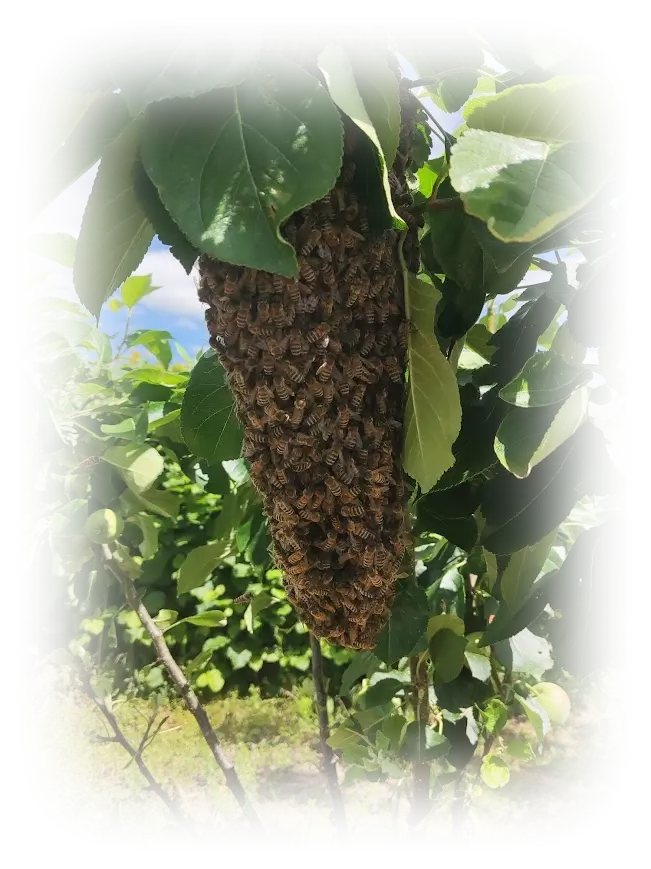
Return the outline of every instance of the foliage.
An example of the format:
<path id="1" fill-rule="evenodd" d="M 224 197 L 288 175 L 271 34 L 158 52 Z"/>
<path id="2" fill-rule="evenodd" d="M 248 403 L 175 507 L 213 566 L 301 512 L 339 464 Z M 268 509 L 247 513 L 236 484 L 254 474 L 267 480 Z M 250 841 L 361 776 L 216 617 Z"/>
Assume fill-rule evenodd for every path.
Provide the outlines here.
<path id="1" fill-rule="evenodd" d="M 420 85 L 384 74 L 398 65 L 391 52 L 357 56 L 339 44 L 325 43 L 301 62 L 254 49 L 241 65 L 228 50 L 208 73 L 202 63 L 188 65 L 184 84 L 155 70 L 134 85 L 128 61 L 115 56 L 110 67 L 111 90 L 119 90 L 135 120 L 104 151 L 75 256 L 76 287 L 94 314 L 143 255 L 142 239 L 159 231 L 187 242 L 172 250 L 187 267 L 188 250 L 288 276 L 297 276 L 296 253 L 280 234 L 283 219 L 331 190 L 341 164 L 342 113 L 372 143 L 367 198 L 377 204 L 378 227 L 397 226 L 387 181 L 403 87 L 449 109 L 463 108 L 463 125 L 449 133 L 433 116 L 431 131 L 423 131 L 424 164 L 411 182 L 415 210 L 423 217 L 419 267 L 411 274 L 403 261 L 405 298 L 410 327 L 403 466 L 410 478 L 414 557 L 375 651 L 355 654 L 340 684 L 350 715 L 329 740 L 354 771 L 350 777 L 405 778 L 409 763 L 430 762 L 441 785 L 459 775 L 481 745 L 481 779 L 491 789 L 509 781 L 501 735 L 509 715 L 526 715 L 536 734 L 536 745 L 511 748 L 525 758 L 540 750 L 551 720 L 532 689 L 537 681 L 590 667 L 592 643 L 601 630 L 610 562 L 594 557 L 614 532 L 608 497 L 618 479 L 595 413 L 603 388 L 619 391 L 617 372 L 602 349 L 613 337 L 596 323 L 617 243 L 607 212 L 615 180 L 609 135 L 600 127 L 602 160 L 591 159 L 597 86 L 520 56 L 515 67 L 501 45 L 480 38 L 481 48 L 503 65 L 497 74 L 472 36 L 462 41 L 463 69 L 452 74 L 430 53 L 392 46 L 415 66 Z M 237 459 L 228 394 L 218 370 L 199 361 L 192 374 L 165 363 L 130 367 L 112 362 L 108 339 L 75 313 L 59 318 L 40 348 L 53 440 L 57 445 L 49 459 L 54 512 L 47 533 L 59 551 L 62 539 L 74 544 L 58 568 L 74 574 L 74 605 L 86 608 L 82 644 L 113 650 L 115 667 L 155 684 L 157 667 L 145 658 L 146 643 L 131 615 L 121 610 L 93 549 L 79 536 L 77 523 L 95 509 L 118 506 L 126 522 L 121 542 L 137 579 L 197 685 L 217 690 L 243 667 L 277 683 L 282 663 L 307 667 L 306 642 L 269 564 L 265 523 L 242 464 L 224 465 Z M 425 667 L 429 689 L 428 718 L 415 718 L 412 683 L 414 661 Z M 226 635 L 188 622 L 188 617 L 216 611 L 225 619 Z M 144 171 L 158 208 L 145 209 L 132 180 Z M 108 177 L 119 198 L 110 212 L 96 204 Z M 91 275 L 85 268 L 100 240 L 103 258 Z M 244 613 L 233 600 L 243 591 L 255 595 Z M 431 136 L 440 138 L 444 154 L 427 153 Z M 77 374 L 74 394 L 64 394 L 62 384 Z M 93 360 L 80 356 L 77 345 L 96 353 Z M 327 647 L 336 664 L 348 655 Z M 580 100 L 583 125 L 572 107 Z M 148 348 L 166 346 L 160 335 Z"/>

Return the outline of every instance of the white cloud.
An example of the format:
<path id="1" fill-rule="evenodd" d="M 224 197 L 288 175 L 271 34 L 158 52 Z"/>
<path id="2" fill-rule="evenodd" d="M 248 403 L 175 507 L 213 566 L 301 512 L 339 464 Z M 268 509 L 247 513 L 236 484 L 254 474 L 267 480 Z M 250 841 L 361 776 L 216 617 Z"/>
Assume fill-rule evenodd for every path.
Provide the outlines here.
<path id="1" fill-rule="evenodd" d="M 197 289 L 192 275 L 187 275 L 176 259 L 166 250 L 157 250 L 148 252 L 137 272 L 142 275 L 151 273 L 153 282 L 162 288 L 142 299 L 142 304 L 149 308 L 182 314 L 187 318 L 204 322 L 204 307 L 197 298 Z"/>
<path id="2" fill-rule="evenodd" d="M 97 164 L 68 188 L 39 214 L 33 222 L 30 228 L 33 233 L 50 232 L 69 233 L 76 238 L 78 236 L 85 207 L 92 188 L 97 170 Z"/>

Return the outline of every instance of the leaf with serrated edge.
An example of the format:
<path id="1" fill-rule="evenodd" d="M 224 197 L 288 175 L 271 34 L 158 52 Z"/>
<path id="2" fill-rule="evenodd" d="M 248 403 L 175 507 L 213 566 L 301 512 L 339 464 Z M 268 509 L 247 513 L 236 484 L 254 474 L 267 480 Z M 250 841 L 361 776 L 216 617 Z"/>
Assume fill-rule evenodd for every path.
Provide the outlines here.
<path id="1" fill-rule="evenodd" d="M 140 264 L 146 253 L 153 238 L 154 231 L 133 189 L 133 171 L 136 163 L 138 146 L 137 125 L 131 125 L 123 135 L 106 150 L 99 167 L 84 214 L 77 244 L 73 274 L 74 286 L 80 300 L 94 316 L 98 317 L 103 304 Z"/>
<path id="2" fill-rule="evenodd" d="M 563 618 L 549 623 L 549 633 L 554 645 L 554 654 L 559 664 L 575 677 L 582 678 L 614 661 L 626 644 L 633 630 L 629 610 L 633 594 L 633 584 L 628 566 L 629 531 L 624 517 L 617 516 L 604 524 L 581 532 L 560 569 L 550 597 L 552 607 L 562 612 Z"/>
<path id="3" fill-rule="evenodd" d="M 595 120 L 594 86 L 590 87 L 588 79 L 559 76 L 545 82 L 511 87 L 494 96 L 488 96 L 474 101 L 472 111 L 466 115 L 468 127 L 547 142 L 569 142 L 591 139 L 589 124 Z"/>
<path id="4" fill-rule="evenodd" d="M 388 117 L 377 113 L 377 92 L 371 91 L 369 79 L 360 70 L 358 82 L 354 64 L 344 48 L 336 44 L 328 44 L 318 57 L 318 65 L 325 78 L 330 95 L 336 104 L 368 137 L 376 148 L 381 164 L 382 180 L 388 207 L 396 227 L 405 230 L 406 225 L 396 212 L 391 199 L 388 175 L 388 160 L 391 155 L 387 156 L 370 112 L 378 116 L 384 144 L 395 153 L 394 146 L 395 131 L 392 129 L 389 137 L 387 126 Z"/>
<path id="5" fill-rule="evenodd" d="M 403 453 L 403 466 L 408 474 L 418 482 L 424 492 L 429 491 L 454 461 L 452 446 L 459 434 L 461 423 L 461 409 L 458 387 L 455 375 L 440 349 L 434 335 L 434 316 L 441 293 L 432 285 L 409 275 L 406 291 L 407 316 L 410 322 L 409 341 L 409 391 L 405 415 L 405 437 Z"/>
<path id="6" fill-rule="evenodd" d="M 206 582 L 214 570 L 222 561 L 229 551 L 229 542 L 218 541 L 194 548 L 188 555 L 179 570 L 177 584 L 177 593 L 181 594 L 189 592 Z"/>
<path id="7" fill-rule="evenodd" d="M 512 614 L 516 612 L 527 598 L 532 587 L 546 559 L 557 533 L 557 529 L 555 529 L 535 545 L 525 547 L 513 553 L 502 576 L 500 585 L 502 598 Z"/>
<path id="8" fill-rule="evenodd" d="M 598 193 L 607 176 L 594 170 L 595 161 L 578 146 L 571 144 L 556 146 L 543 142 L 479 130 L 471 130 L 464 133 L 452 148 L 450 178 L 454 187 L 460 194 L 467 212 L 485 221 L 490 232 L 499 239 L 511 242 L 527 242 L 540 238 L 585 206 Z"/>
<path id="9" fill-rule="evenodd" d="M 228 18 L 212 15 L 199 17 L 158 18 L 153 28 L 151 18 L 120 18 L 93 29 L 93 36 L 104 48 L 115 85 L 120 88 L 134 117 L 140 114 L 149 103 L 179 97 L 194 97 L 217 88 L 231 87 L 246 79 L 257 59 L 262 41 L 262 32 L 257 19 L 243 16 Z"/>
<path id="10" fill-rule="evenodd" d="M 211 464 L 236 458 L 241 452 L 242 435 L 235 413 L 233 397 L 225 381 L 225 373 L 214 352 L 209 350 L 199 361 L 191 373 L 189 382 L 184 395 L 180 420 L 182 434 L 187 445 L 197 456 L 208 459 Z"/>
<path id="11" fill-rule="evenodd" d="M 191 100 L 169 100 L 150 105 L 145 114 L 141 153 L 142 164 L 157 188 L 162 201 L 181 231 L 198 250 L 224 261 L 294 277 L 299 273 L 294 248 L 280 235 L 280 225 L 290 215 L 324 196 L 334 185 L 342 163 L 343 131 L 340 115 L 322 83 L 288 59 L 277 57 L 260 61 L 251 76 L 237 88 L 221 88 Z"/>

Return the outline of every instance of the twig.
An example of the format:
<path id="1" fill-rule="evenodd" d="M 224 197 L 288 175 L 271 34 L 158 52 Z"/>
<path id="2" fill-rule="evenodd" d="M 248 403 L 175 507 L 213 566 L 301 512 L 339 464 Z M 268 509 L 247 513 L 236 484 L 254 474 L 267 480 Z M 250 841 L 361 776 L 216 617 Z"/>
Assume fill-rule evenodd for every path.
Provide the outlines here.
<path id="1" fill-rule="evenodd" d="M 341 832 L 345 832 L 347 828 L 345 809 L 344 803 L 338 780 L 334 753 L 327 741 L 329 737 L 329 725 L 327 705 L 327 696 L 325 691 L 323 671 L 323 659 L 319 640 L 310 631 L 310 644 L 312 655 L 312 671 L 319 724 L 320 744 L 323 763 L 323 768 L 327 781 L 333 808 L 333 817 L 335 825 Z"/>
<path id="2" fill-rule="evenodd" d="M 76 659 L 78 675 L 86 693 L 93 701 L 110 726 L 114 733 L 114 737 L 96 737 L 96 740 L 102 743 L 114 742 L 120 744 L 136 763 L 139 770 L 148 783 L 151 790 L 162 800 L 179 823 L 185 826 L 191 826 L 191 822 L 186 818 L 173 799 L 156 780 L 145 763 L 141 755 L 142 741 L 141 748 L 136 750 L 126 738 L 114 714 L 104 700 L 97 694 L 92 685 L 89 675 L 81 661 Z"/>
<path id="3" fill-rule="evenodd" d="M 417 721 L 425 727 L 429 721 L 429 704 L 426 656 L 412 655 L 410 659 L 410 671 L 413 690 L 412 695 L 412 702 Z M 413 803 L 411 817 L 414 824 L 421 820 L 427 812 L 430 798 L 430 767 L 428 762 L 419 759 L 412 761 L 413 783 Z"/>
<path id="4" fill-rule="evenodd" d="M 251 825 L 257 829 L 262 829 L 261 823 L 253 807 L 232 763 L 222 749 L 205 709 L 190 685 L 187 678 L 172 655 L 163 634 L 140 599 L 132 579 L 125 574 L 116 564 L 113 554 L 107 544 L 102 544 L 102 550 L 107 567 L 122 585 L 127 602 L 138 616 L 142 625 L 150 636 L 157 655 L 158 660 L 162 663 L 183 699 L 188 710 L 192 713 L 207 744 L 214 758 L 224 775 L 227 784 Z"/>
<path id="5" fill-rule="evenodd" d="M 617 767 L 617 772 L 610 797 L 611 806 L 621 795 L 633 747 L 633 708 L 634 704 L 631 700 L 631 705 L 622 718 L 622 743 L 619 750 L 619 763 Z"/>

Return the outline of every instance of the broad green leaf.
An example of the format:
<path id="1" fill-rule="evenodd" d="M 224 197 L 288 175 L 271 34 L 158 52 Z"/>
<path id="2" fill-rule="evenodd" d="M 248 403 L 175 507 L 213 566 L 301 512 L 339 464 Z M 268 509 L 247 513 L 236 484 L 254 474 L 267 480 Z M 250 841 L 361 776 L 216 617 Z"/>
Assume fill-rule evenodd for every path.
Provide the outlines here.
<path id="1" fill-rule="evenodd" d="M 176 520 L 180 509 L 180 500 L 179 495 L 165 490 L 153 489 L 149 489 L 144 493 L 134 494 L 140 506 L 141 510 L 143 506 L 147 509 L 165 518 Z"/>
<path id="2" fill-rule="evenodd" d="M 379 681 L 366 690 L 363 696 L 367 707 L 371 707 L 384 704 L 390 701 L 398 691 L 404 690 L 406 686 L 404 682 L 394 678 L 386 678 Z"/>
<path id="3" fill-rule="evenodd" d="M 196 548 L 189 553 L 179 569 L 177 584 L 177 591 L 179 595 L 189 592 L 202 585 L 209 579 L 213 572 L 223 561 L 229 551 L 229 542 L 217 541 Z"/>
<path id="4" fill-rule="evenodd" d="M 57 149 L 47 163 L 42 167 L 35 167 L 39 175 L 31 187 L 34 193 L 33 209 L 37 212 L 41 210 L 100 160 L 108 148 L 132 122 L 131 118 L 121 95 L 112 93 L 97 93 L 84 114 L 64 140 L 59 139 Z"/>
<path id="5" fill-rule="evenodd" d="M 514 475 L 521 478 L 527 477 L 533 468 L 574 434 L 586 417 L 588 405 L 588 395 L 587 388 L 581 388 L 572 393 L 568 399 L 559 405 L 552 405 L 545 407 L 515 408 L 508 413 L 500 425 L 495 438 L 495 452 L 501 463 Z"/>
<path id="6" fill-rule="evenodd" d="M 342 675 L 341 688 L 342 695 L 349 694 L 356 681 L 362 676 L 369 676 L 379 668 L 381 661 L 371 651 L 355 652 L 353 658 Z"/>
<path id="7" fill-rule="evenodd" d="M 532 697 L 525 698 L 516 694 L 517 701 L 522 706 L 529 721 L 532 725 L 536 734 L 539 744 L 542 744 L 545 734 L 550 730 L 551 726 L 548 714 L 536 698 Z"/>
<path id="8" fill-rule="evenodd" d="M 341 725 L 333 732 L 327 740 L 328 745 L 335 749 L 345 749 L 358 744 L 363 738 L 361 734 L 346 725 Z"/>
<path id="9" fill-rule="evenodd" d="M 498 734 L 504 727 L 508 719 L 508 709 L 504 703 L 496 697 L 492 697 L 488 704 L 481 712 L 484 725 L 488 732 Z"/>
<path id="10" fill-rule="evenodd" d="M 585 206 L 601 189 L 606 176 L 593 170 L 594 154 L 577 145 L 569 144 L 557 146 L 529 139 L 523 139 L 483 130 L 468 130 L 452 148 L 450 178 L 454 187 L 460 194 L 467 212 L 485 221 L 491 233 L 504 241 L 527 242 L 540 238 Z"/>
<path id="11" fill-rule="evenodd" d="M 513 86 L 496 95 L 478 99 L 474 102 L 472 110 L 466 117 L 467 127 L 551 143 L 563 143 L 590 140 L 594 132 L 592 128 L 595 118 L 595 89 L 588 79 L 559 76 L 542 83 Z"/>
<path id="12" fill-rule="evenodd" d="M 382 180 L 388 207 L 395 226 L 400 229 L 405 229 L 406 225 L 396 212 L 392 202 L 387 169 L 392 165 L 397 149 L 400 124 L 400 107 L 397 79 L 381 56 L 370 52 L 364 52 L 363 58 L 356 63 L 354 56 L 350 56 L 340 44 L 331 43 L 325 47 L 318 57 L 318 65 L 325 78 L 330 95 L 337 106 L 361 129 L 374 145 L 380 161 Z"/>
<path id="13" fill-rule="evenodd" d="M 428 85 L 428 91 L 438 106 L 448 112 L 457 112 L 474 90 L 484 58 L 482 50 L 455 18 L 395 18 L 388 21 L 389 29 L 400 53 L 414 68 L 421 78 L 430 76 L 438 80 L 437 84 Z"/>
<path id="14" fill-rule="evenodd" d="M 184 618 L 174 624 L 173 627 L 183 623 L 187 623 L 203 627 L 219 627 L 226 624 L 226 617 L 223 612 L 216 610 L 209 610 L 198 614 Z"/>
<path id="15" fill-rule="evenodd" d="M 196 683 L 199 688 L 208 688 L 214 693 L 219 693 L 224 686 L 225 682 L 223 675 L 217 668 L 210 668 L 199 674 L 196 679 Z"/>
<path id="16" fill-rule="evenodd" d="M 604 487 L 613 488 L 611 465 L 603 437 L 591 424 L 583 423 L 575 434 L 537 465 L 526 478 L 520 480 L 502 469 L 484 486 L 481 509 L 487 523 L 479 538 L 486 549 L 496 554 L 507 554 L 536 543 L 566 518 L 579 498 L 586 494 L 604 491 Z"/>
<path id="17" fill-rule="evenodd" d="M 280 226 L 287 217 L 325 195 L 334 186 L 341 164 L 343 130 L 337 109 L 319 81 L 289 60 L 278 57 L 259 61 L 252 75 L 237 88 L 221 88 L 191 100 L 169 100 L 149 106 L 145 117 L 141 153 L 143 165 L 156 186 L 163 203 L 187 239 L 200 250 L 222 260 L 293 277 L 299 273 L 294 249 L 280 234 Z"/>
<path id="18" fill-rule="evenodd" d="M 633 584 L 628 566 L 629 531 L 623 516 L 617 516 L 604 524 L 581 532 L 559 571 L 550 596 L 551 605 L 562 612 L 564 618 L 550 622 L 549 629 L 556 659 L 561 666 L 575 677 L 582 678 L 611 663 L 624 648 L 633 630 L 629 608 L 633 595 Z"/>
<path id="19" fill-rule="evenodd" d="M 490 753 L 483 758 L 480 770 L 481 778 L 487 786 L 493 789 L 503 787 L 507 784 L 510 778 L 510 773 L 507 765 L 504 760 L 497 756 Z"/>
<path id="20" fill-rule="evenodd" d="M 592 379 L 592 371 L 585 366 L 571 364 L 552 351 L 537 353 L 526 362 L 520 373 L 500 390 L 500 397 L 509 403 L 524 408 L 552 405 L 566 400 L 576 390 Z"/>
<path id="21" fill-rule="evenodd" d="M 106 61 L 103 50 L 89 38 L 95 28 L 87 27 L 82 30 L 78 30 L 58 36 L 50 42 L 34 65 L 34 70 L 30 78 L 30 83 L 34 81 L 50 87 L 65 88 L 70 91 L 81 91 L 87 93 L 91 91 L 104 91 L 111 90 L 113 83 L 106 67 Z"/>
<path id="22" fill-rule="evenodd" d="M 120 294 L 125 305 L 129 308 L 133 308 L 142 298 L 160 288 L 152 283 L 151 275 L 133 275 L 124 282 L 121 288 Z"/>
<path id="23" fill-rule="evenodd" d="M 512 650 L 513 659 L 512 668 L 514 672 L 523 674 L 540 680 L 544 673 L 553 667 L 554 663 L 551 654 L 552 647 L 548 640 L 533 633 L 527 628 L 510 638 L 509 642 Z"/>
<path id="24" fill-rule="evenodd" d="M 617 68 L 604 49 L 588 36 L 559 24 L 547 24 L 541 21 L 532 21 L 528 26 L 525 45 L 535 65 L 559 75 L 608 75 L 621 80 Z"/>
<path id="25" fill-rule="evenodd" d="M 554 319 L 559 309 L 559 303 L 544 293 L 540 298 L 525 304 L 490 338 L 489 345 L 496 348 L 492 358 L 490 369 L 486 369 L 492 383 L 505 383 L 512 379 L 535 352 L 541 335 Z M 556 285 L 557 280 L 553 277 L 548 286 Z M 567 283 L 559 282 L 562 287 Z"/>
<path id="26" fill-rule="evenodd" d="M 445 613 L 440 615 L 434 616 L 429 619 L 427 625 L 427 636 L 430 641 L 440 630 L 448 630 L 460 637 L 464 637 L 465 633 L 465 625 L 462 619 L 457 615 L 453 613 Z"/>
<path id="27" fill-rule="evenodd" d="M 167 369 L 172 359 L 172 350 L 169 342 L 172 338 L 171 333 L 165 330 L 138 330 L 133 332 L 127 337 L 126 346 L 130 347 L 135 346 L 142 346 L 148 349 L 161 363 Z"/>
<path id="28" fill-rule="evenodd" d="M 410 722 L 407 726 L 402 743 L 401 754 L 407 759 L 418 762 L 435 760 L 444 756 L 450 751 L 450 741 L 445 736 L 423 721 L 416 720 Z"/>
<path id="29" fill-rule="evenodd" d="M 508 754 L 517 759 L 522 761 L 526 761 L 534 759 L 535 755 L 531 746 L 530 743 L 523 739 L 515 739 L 507 744 L 507 750 Z"/>
<path id="30" fill-rule="evenodd" d="M 249 633 L 253 633 L 253 626 L 258 613 L 274 602 L 274 598 L 267 592 L 261 592 L 256 595 L 248 606 L 244 614 L 244 619 L 246 627 Z"/>
<path id="31" fill-rule="evenodd" d="M 416 527 L 417 531 L 425 530 L 430 533 L 439 534 L 455 545 L 469 552 L 477 542 L 478 534 L 477 524 L 473 514 L 480 502 L 480 494 L 471 490 L 468 483 L 448 489 L 431 492 L 417 501 L 417 518 Z"/>
<path id="32" fill-rule="evenodd" d="M 172 424 L 179 420 L 181 411 L 179 407 L 165 415 L 149 422 L 149 430 L 158 432 L 158 435 L 170 436 L 170 431 L 175 432 L 178 426 L 172 428 Z"/>
<path id="33" fill-rule="evenodd" d="M 187 374 L 168 371 L 158 367 L 144 365 L 128 371 L 123 375 L 124 379 L 138 381 L 143 383 L 166 386 L 177 386 L 188 382 L 188 378 Z"/>
<path id="34" fill-rule="evenodd" d="M 131 411 L 130 415 L 116 424 L 101 424 L 100 429 L 103 434 L 138 443 L 143 443 L 147 435 L 148 425 L 147 414 L 145 410 L 139 410 Z"/>
<path id="35" fill-rule="evenodd" d="M 151 558 L 158 550 L 158 530 L 152 518 L 144 514 L 137 514 L 129 518 L 129 522 L 135 525 L 140 529 L 143 538 L 141 543 L 138 546 L 142 556 L 145 559 Z"/>
<path id="36" fill-rule="evenodd" d="M 241 452 L 242 434 L 235 412 L 234 400 L 225 380 L 225 373 L 214 351 L 209 351 L 199 361 L 192 371 L 183 399 L 181 418 L 181 429 L 185 442 L 193 453 L 208 460 L 211 464 L 236 458 Z"/>
<path id="37" fill-rule="evenodd" d="M 246 78 L 259 51 L 260 38 L 251 30 L 247 31 L 246 38 L 234 41 L 226 27 L 222 32 L 212 33 L 190 32 L 180 27 L 158 32 L 155 40 L 149 39 L 146 32 L 133 31 L 125 33 L 125 38 L 108 46 L 107 63 L 115 87 L 119 89 L 131 112 L 135 116 L 141 113 L 148 104 L 177 97 L 194 97 L 217 88 L 227 88 L 241 83 Z"/>
<path id="38" fill-rule="evenodd" d="M 199 255 L 199 251 L 190 242 L 178 227 L 161 201 L 158 191 L 139 160 L 134 177 L 134 187 L 147 216 L 154 228 L 155 233 L 162 244 L 169 246 L 170 251 L 182 266 L 188 275 Z M 191 366 L 192 360 L 186 355 L 186 362 Z"/>
<path id="39" fill-rule="evenodd" d="M 500 584 L 501 596 L 511 614 L 517 611 L 528 597 L 532 587 L 546 560 L 557 533 L 556 527 L 550 533 L 537 543 L 515 552 L 511 555 L 507 566 L 502 575 Z"/>
<path id="40" fill-rule="evenodd" d="M 490 659 L 485 655 L 465 650 L 465 659 L 471 672 L 473 677 L 483 682 L 488 682 L 491 674 L 491 668 Z"/>
<path id="41" fill-rule="evenodd" d="M 156 624 L 163 632 L 173 625 L 178 618 L 178 611 L 164 608 L 157 613 L 153 620 Z"/>
<path id="42" fill-rule="evenodd" d="M 567 318 L 567 324 L 573 339 L 587 347 L 603 347 L 621 340 L 629 340 L 633 322 L 633 274 L 628 239 L 623 239 L 605 253 L 591 261 L 580 265 L 576 274 L 579 283 L 579 287 L 569 307 Z"/>
<path id="43" fill-rule="evenodd" d="M 163 458 L 153 447 L 131 445 L 127 446 L 113 446 L 108 448 L 101 457 L 102 460 L 116 468 L 130 489 L 137 494 L 147 491 L 153 484 L 163 471 L 164 467 Z"/>
<path id="44" fill-rule="evenodd" d="M 426 629 L 428 618 L 428 602 L 424 589 L 411 582 L 400 582 L 388 622 L 380 634 L 374 652 L 375 656 L 387 664 L 393 664 L 403 657 L 409 655 Z"/>
<path id="45" fill-rule="evenodd" d="M 504 16 L 487 18 L 478 17 L 474 15 L 471 19 L 472 23 L 488 43 L 487 50 L 504 66 L 519 75 L 531 68 L 533 64 L 524 46 L 524 39 L 529 23 L 528 18 L 513 18 Z"/>
<path id="46" fill-rule="evenodd" d="M 27 246 L 30 251 L 66 267 L 72 268 L 74 264 L 75 252 L 77 243 L 75 238 L 69 234 L 65 233 L 40 233 L 30 236 L 27 240 Z"/>
<path id="47" fill-rule="evenodd" d="M 411 326 L 409 334 L 409 391 L 405 416 L 405 431 L 403 453 L 403 466 L 408 474 L 418 482 L 424 492 L 429 491 L 442 475 L 454 462 L 452 447 L 459 433 L 461 425 L 461 408 L 456 377 L 440 349 L 434 335 L 434 316 L 441 293 L 431 285 L 410 275 L 406 289 L 406 310 Z"/>
<path id="48" fill-rule="evenodd" d="M 429 643 L 430 656 L 434 667 L 434 684 L 450 682 L 456 678 L 462 670 L 465 658 L 466 638 L 447 628 L 443 628 L 435 633 Z"/>
<path id="49" fill-rule="evenodd" d="M 139 266 L 146 253 L 153 238 L 153 227 L 147 218 L 133 189 L 133 172 L 137 157 L 138 140 L 135 129 L 130 129 L 105 151 L 84 213 L 78 239 L 73 275 L 75 289 L 81 301 L 94 316 L 98 317 L 103 304 L 112 294 Z"/>

